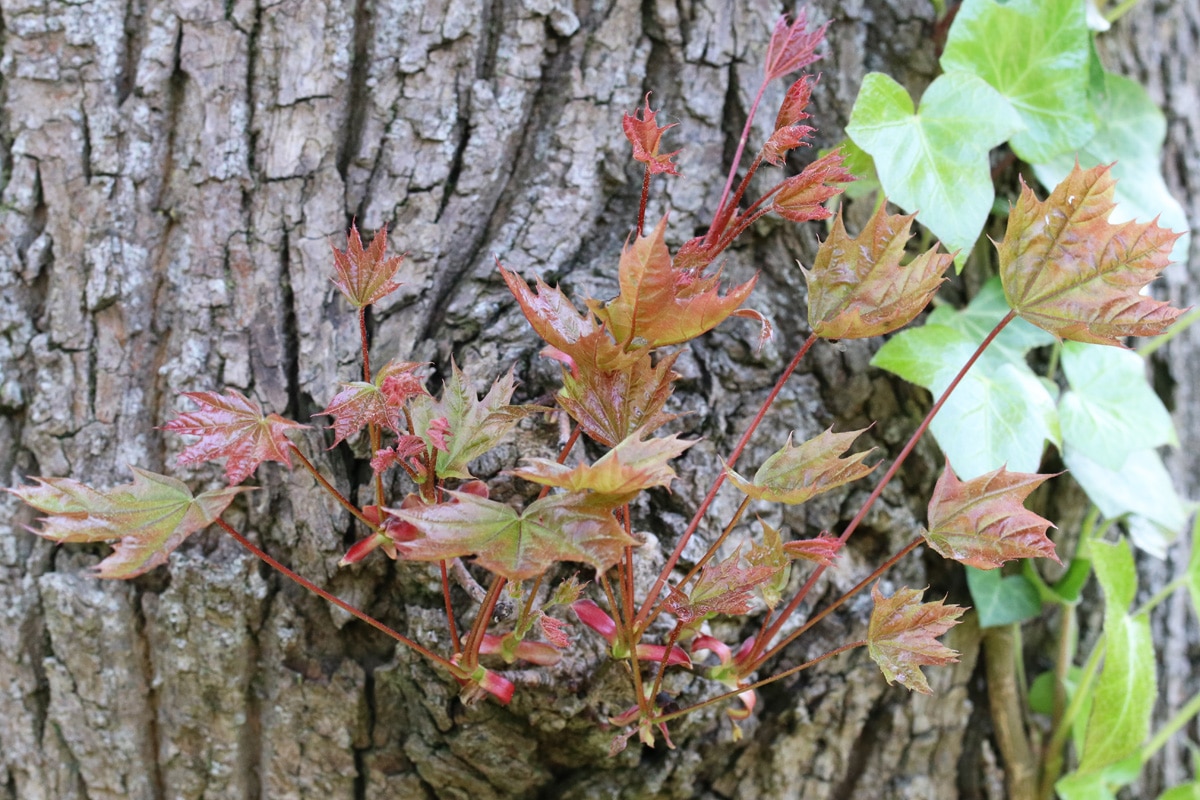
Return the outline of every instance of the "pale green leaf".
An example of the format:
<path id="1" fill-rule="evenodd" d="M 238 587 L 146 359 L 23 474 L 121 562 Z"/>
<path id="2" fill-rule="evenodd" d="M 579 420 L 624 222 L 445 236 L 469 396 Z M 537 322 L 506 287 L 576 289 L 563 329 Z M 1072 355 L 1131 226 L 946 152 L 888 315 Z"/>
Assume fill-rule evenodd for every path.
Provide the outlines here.
<path id="1" fill-rule="evenodd" d="M 998 570 L 983 570 L 967 566 L 966 573 L 968 587 L 972 600 L 972 607 L 976 610 L 981 628 L 994 627 L 1021 622 L 1037 617 L 1041 611 L 1041 600 L 1037 590 L 1029 580 L 1020 574 L 1005 576 Z"/>
<path id="2" fill-rule="evenodd" d="M 938 306 L 928 317 L 926 325 L 942 324 L 967 334 L 973 342 L 980 343 L 1011 310 L 1007 303 L 999 277 L 993 277 L 981 287 L 964 310 L 956 310 L 947 305 Z M 991 344 L 988 352 L 1016 364 L 1025 364 L 1025 354 L 1032 349 L 1055 343 L 1055 336 L 1018 317 L 1010 322 Z"/>
<path id="3" fill-rule="evenodd" d="M 1090 459 L 1111 470 L 1119 470 L 1133 451 L 1168 444 L 1178 444 L 1170 414 L 1147 381 L 1145 360 L 1135 352 L 1106 346 L 1068 341 L 1064 343 L 1060 362 L 1071 388 L 1060 400 L 1059 411 L 1063 439 L 1067 445 L 1076 448 Z"/>
<path id="4" fill-rule="evenodd" d="M 847 127 L 847 135 L 873 159 L 880 182 L 889 199 L 910 213 L 921 211 L 919 221 L 937 235 L 948 249 L 959 251 L 956 260 L 959 270 L 972 249 L 995 199 L 987 153 L 1022 128 L 1019 116 L 1009 103 L 982 79 L 962 72 L 939 76 L 926 90 L 917 111 L 903 86 L 884 74 L 872 73 L 865 77 Z"/>
<path id="5" fill-rule="evenodd" d="M 1011 137 L 1013 150 L 1024 160 L 1036 164 L 1083 145 L 1091 137 L 1094 127 L 1094 116 L 1088 95 L 1089 34 L 1082 0 L 1012 0 L 1002 3 L 991 0 L 966 0 L 957 11 L 940 64 L 947 74 L 962 72 L 982 78 L 1008 100 L 1024 122 L 1025 130 Z"/>

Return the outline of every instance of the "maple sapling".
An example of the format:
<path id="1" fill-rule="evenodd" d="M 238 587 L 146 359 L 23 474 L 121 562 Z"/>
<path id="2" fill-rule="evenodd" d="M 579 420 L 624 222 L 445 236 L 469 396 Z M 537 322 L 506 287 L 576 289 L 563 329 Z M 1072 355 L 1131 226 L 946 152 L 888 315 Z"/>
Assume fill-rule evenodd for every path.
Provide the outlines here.
<path id="1" fill-rule="evenodd" d="M 1051 476 L 998 470 L 963 481 L 947 464 L 928 506 L 928 528 L 842 596 L 784 635 L 787 625 L 971 368 L 1005 327 L 1019 316 L 1061 338 L 1118 345 L 1122 336 L 1161 333 L 1181 312 L 1137 293 L 1164 268 L 1175 235 L 1151 223 L 1107 223 L 1114 183 L 1107 169 L 1076 170 L 1041 203 L 1025 186 L 997 249 L 1004 292 L 1012 309 L 960 368 L 842 532 L 786 540 L 785 533 L 760 520 L 757 539 L 731 549 L 724 546 L 752 502 L 796 505 L 869 476 L 880 466 L 872 449 L 849 453 L 865 430 L 823 433 L 795 445 L 790 437 L 747 478 L 736 463 L 793 372 L 818 341 L 880 337 L 907 325 L 930 304 L 955 256 L 934 247 L 908 258 L 912 215 L 892 215 L 882 202 L 855 237 L 828 204 L 852 178 L 839 151 L 826 154 L 747 203 L 750 181 L 764 166 L 786 168 L 788 153 L 808 145 L 812 76 L 802 76 L 787 89 L 771 133 L 739 182 L 739 165 L 767 84 L 815 61 L 827 27 L 809 28 L 803 13 L 774 27 L 766 69 L 709 228 L 670 253 L 666 216 L 643 236 L 651 175 L 678 176 L 673 152 L 661 153 L 664 132 L 648 102 L 621 122 L 636 161 L 645 165 L 638 216 L 616 265 L 618 294 L 607 300 L 585 297 L 581 308 L 562 290 L 498 265 L 498 273 L 551 358 L 560 362 L 562 386 L 555 399 L 572 426 L 557 459 L 527 458 L 506 473 L 540 487 L 536 498 L 519 506 L 496 499 L 473 465 L 502 441 L 520 420 L 552 409 L 512 403 L 517 377 L 509 369 L 479 398 L 473 377 L 451 362 L 438 396 L 426 388 L 425 364 L 393 360 L 372 371 L 366 309 L 401 285 L 403 256 L 388 257 L 384 228 L 365 249 L 354 225 L 344 251 L 333 249 L 334 284 L 357 311 L 361 341 L 361 380 L 341 383 L 320 415 L 333 418 L 331 448 L 366 431 L 376 502 L 361 507 L 338 491 L 286 435 L 302 425 L 264 411 L 238 391 L 184 393 L 195 408 L 166 423 L 163 429 L 197 439 L 179 454 L 181 465 L 224 459 L 228 488 L 193 496 L 181 482 L 134 468 L 134 483 L 102 492 L 61 477 L 10 490 L 48 516 L 38 534 L 60 542 L 117 540 L 116 551 L 96 568 L 100 577 L 132 578 L 161 563 L 187 536 L 214 522 L 267 564 L 438 665 L 474 700 L 485 694 L 507 703 L 516 689 L 506 666 L 553 667 L 574 644 L 565 621 L 549 612 L 569 608 L 579 622 L 605 640 L 609 656 L 628 665 L 634 706 L 610 721 L 629 728 L 613 741 L 617 750 L 634 735 L 651 746 L 660 734 L 669 746 L 668 721 L 725 700 L 735 725 L 756 709 L 755 689 L 864 645 L 888 679 L 928 693 L 921 666 L 948 664 L 957 654 L 937 641 L 965 611 L 904 586 L 884 597 L 877 578 L 923 542 L 947 558 L 988 570 L 1015 558 L 1057 558 L 1046 520 L 1023 507 L 1030 492 Z M 834 219 L 810 267 L 804 269 L 810 331 L 734 446 L 649 587 L 635 581 L 640 542 L 630 504 L 645 491 L 669 487 L 677 476 L 670 463 L 695 443 L 657 432 L 676 417 L 665 410 L 679 376 L 672 368 L 683 346 L 733 317 L 753 319 L 763 340 L 773 334 L 764 315 L 747 307 L 758 276 L 724 288 L 715 261 L 759 219 L 769 214 L 794 222 Z M 286 568 L 220 517 L 248 477 L 266 460 L 292 467 L 294 457 L 367 531 L 342 559 L 342 567 L 358 563 L 378 549 L 390 558 L 436 563 L 442 590 L 449 650 L 435 653 Z M 788 645 L 867 585 L 875 605 L 863 640 L 847 642 L 804 664 L 776 664 Z M 727 480 L 744 499 L 697 559 L 683 571 L 683 554 Z M 702 670 L 726 692 L 685 705 L 661 700 L 670 669 Z M 755 632 L 736 644 L 717 639 L 706 623 L 717 615 L 748 616 L 765 607 Z M 485 574 L 471 625 L 460 630 L 450 576 L 468 584 Z M 593 600 L 573 576 L 544 592 L 561 561 L 581 565 L 594 575 Z M 566 463 L 582 435 L 604 451 L 597 459 Z M 798 592 L 787 593 L 793 568 L 809 570 Z M 650 642 L 651 627 L 665 617 L 666 636 Z M 517 608 L 515 618 L 496 620 L 501 603 Z"/>

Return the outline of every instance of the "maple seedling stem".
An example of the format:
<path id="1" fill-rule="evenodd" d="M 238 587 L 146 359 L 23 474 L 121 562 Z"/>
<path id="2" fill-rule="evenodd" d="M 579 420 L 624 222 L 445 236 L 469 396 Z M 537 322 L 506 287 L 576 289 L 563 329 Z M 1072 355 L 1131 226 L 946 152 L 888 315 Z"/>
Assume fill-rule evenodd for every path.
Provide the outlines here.
<path id="1" fill-rule="evenodd" d="M 439 563 L 440 573 L 443 592 L 443 596 L 447 617 L 448 631 L 452 645 L 452 651 L 456 656 L 460 651 L 460 641 L 451 599 L 447 561 L 443 559 Z"/>
<path id="2" fill-rule="evenodd" d="M 402 644 L 407 646 L 431 661 L 446 668 L 454 675 L 458 675 L 458 669 L 453 663 L 394 630 L 383 623 L 304 578 L 269 555 L 250 541 L 222 519 L 218 518 L 215 523 L 254 555 L 268 565 L 305 589 L 321 597 Z"/>
<path id="3" fill-rule="evenodd" d="M 646 597 L 634 621 L 634 626 L 642 631 L 649 623 L 650 612 L 676 564 L 725 480 L 726 471 L 722 470 L 714 480 L 712 486 L 696 511 Z M 730 454 L 726 462 L 726 468 L 733 468 L 753 434 L 791 375 L 819 337 L 811 333 L 777 380 L 773 388 L 764 400 L 755 416 Z"/>
<path id="4" fill-rule="evenodd" d="M 648 164 L 644 171 L 644 176 L 641 191 L 637 223 L 636 235 L 639 237 L 643 235 L 645 214 L 648 203 L 648 198 L 652 172 Z"/>
<path id="5" fill-rule="evenodd" d="M 967 373 L 999 334 L 1016 316 L 1016 311 L 1010 311 L 983 340 L 934 404 L 879 482 L 838 539 L 843 544 L 857 528 L 921 438 L 939 411 Z M 756 643 L 755 647 L 760 651 L 768 645 L 770 639 L 777 635 L 782 627 L 803 601 L 827 567 L 819 566 L 767 630 L 765 636 Z"/>
<path id="6" fill-rule="evenodd" d="M 295 444 L 289 441 L 288 444 L 293 454 L 297 456 L 301 463 L 322 487 L 353 515 L 374 531 L 379 530 L 379 525 L 373 522 L 353 503 L 339 491 L 328 481 Z"/>
<path id="7" fill-rule="evenodd" d="M 757 111 L 770 79 L 765 75 L 750 109 L 737 147 L 732 162 L 724 189 L 710 228 L 706 236 L 706 244 L 711 245 L 726 223 L 736 203 L 730 203 L 730 208 L 726 208 L 736 177 L 738 168 L 751 132 L 751 127 Z"/>
<path id="8" fill-rule="evenodd" d="M 657 698 L 662 686 L 662 681 L 669 664 L 672 652 L 677 642 L 682 629 L 682 625 L 676 624 L 668 637 L 659 666 L 658 670 L 654 677 L 651 692 L 649 693 L 651 698 Z"/>
<path id="9" fill-rule="evenodd" d="M 464 646 L 463 667 L 469 671 L 473 670 L 478 664 L 479 649 L 486 631 L 489 625 L 497 603 L 506 583 L 506 579 L 502 575 L 495 574 L 487 593 L 469 632 L 467 641 Z"/>
<path id="10" fill-rule="evenodd" d="M 868 645 L 866 640 L 860 640 L 842 645 L 811 660 L 760 680 L 737 688 L 697 703 L 677 710 L 652 719 L 651 723 L 663 723 L 676 719 L 703 708 L 714 705 L 723 701 L 733 699 L 745 692 L 757 689 L 798 673 L 814 666 L 828 659 L 853 649 Z"/>

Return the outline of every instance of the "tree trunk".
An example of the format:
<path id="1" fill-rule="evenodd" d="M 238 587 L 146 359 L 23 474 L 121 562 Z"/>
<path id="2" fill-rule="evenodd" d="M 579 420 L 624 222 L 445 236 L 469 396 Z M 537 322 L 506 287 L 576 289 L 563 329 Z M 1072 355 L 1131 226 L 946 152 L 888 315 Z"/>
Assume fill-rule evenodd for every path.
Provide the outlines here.
<path id="1" fill-rule="evenodd" d="M 36 474 L 110 485 L 128 480 L 127 464 L 176 475 L 198 490 L 223 483 L 216 467 L 177 468 L 180 440 L 153 427 L 176 415 L 178 392 L 236 387 L 272 411 L 307 422 L 358 369 L 358 325 L 330 283 L 331 251 L 354 219 L 365 232 L 387 225 L 395 249 L 408 251 L 409 282 L 371 313 L 373 360 L 430 361 L 442 377 L 453 360 L 485 384 L 515 364 L 524 401 L 548 397 L 559 379 L 496 272 L 495 264 L 561 284 L 576 297 L 615 295 L 615 261 L 635 219 L 642 175 L 629 158 L 619 119 L 651 91 L 684 178 L 656 179 L 648 220 L 669 212 L 673 248 L 708 223 L 757 81 L 779 4 L 749 0 L 590 3 L 563 0 L 283 2 L 155 0 L 3 1 L 0 238 L 0 463 L 13 486 Z M 460 703 L 456 684 L 392 642 L 265 568 L 217 529 L 192 537 L 163 568 L 128 584 L 88 576 L 104 548 L 52 545 L 21 530 L 33 515 L 4 494 L 0 546 L 0 795 L 19 799 L 519 797 L 1001 798 L 1005 774 L 991 740 L 976 628 L 966 623 L 949 636 L 962 661 L 930 671 L 931 698 L 888 686 L 860 650 L 768 687 L 738 742 L 722 710 L 695 714 L 672 730 L 676 749 L 631 747 L 609 758 L 614 729 L 604 721 L 632 703 L 628 680 L 580 625 L 572 657 L 518 693 L 511 706 Z M 806 335 L 798 261 L 810 264 L 821 227 L 762 224 L 725 264 L 729 281 L 762 272 L 752 303 L 775 322 L 777 339 L 758 354 L 750 324 L 729 323 L 681 353 L 677 429 L 702 441 L 683 457 L 673 491 L 635 509 L 648 564 L 661 561 L 782 367 Z M 227 518 L 291 567 L 429 647 L 446 649 L 440 583 L 425 565 L 377 558 L 341 571 L 336 562 L 363 531 L 302 472 L 267 464 Z M 813 109 L 820 147 L 838 142 L 863 75 L 880 69 L 918 93 L 937 73 L 933 7 L 923 0 L 819 1 L 811 17 L 833 20 Z M 875 343 L 820 344 L 788 386 L 744 460 L 755 465 L 787 437 L 877 423 L 868 438 L 893 453 L 910 433 L 925 396 L 867 367 Z M 1197 86 L 1198 3 L 1140 4 L 1107 43 L 1109 60 L 1147 81 L 1173 115 L 1167 173 L 1195 220 L 1200 214 Z M 911 538 L 941 461 L 926 443 L 820 587 L 818 604 L 838 595 Z M 1174 392 L 1183 445 L 1177 459 L 1188 493 L 1200 489 L 1200 326 L 1173 342 L 1161 366 Z M 298 438 L 344 493 L 372 502 L 364 451 L 332 444 L 321 416 Z M 859 488 L 766 518 L 808 534 L 843 524 L 866 494 Z M 868 609 L 854 602 L 785 655 L 796 664 L 862 634 Z M 935 558 L 910 557 L 889 578 L 966 601 L 961 575 Z M 555 431 L 536 419 L 479 469 L 494 476 L 524 456 L 556 453 Z M 1168 697 L 1188 696 L 1195 634 L 1165 639 Z M 1169 277 L 1176 302 L 1196 303 L 1196 284 L 1182 265 Z M 1147 784 L 1181 778 L 1184 760 L 1172 750 Z M 669 689 L 699 698 L 708 686 L 681 674 Z M 735 501 L 723 494 L 711 519 L 727 518 Z M 1186 605 L 1177 605 L 1168 625 L 1186 624 Z"/>

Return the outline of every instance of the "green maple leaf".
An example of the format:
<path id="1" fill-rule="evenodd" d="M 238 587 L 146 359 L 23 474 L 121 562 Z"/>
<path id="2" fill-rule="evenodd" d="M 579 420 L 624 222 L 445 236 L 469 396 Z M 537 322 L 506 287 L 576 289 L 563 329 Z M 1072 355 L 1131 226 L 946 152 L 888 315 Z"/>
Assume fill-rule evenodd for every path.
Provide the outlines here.
<path id="1" fill-rule="evenodd" d="M 1020 198 L 1010 214 L 1004 240 L 998 245 L 999 269 L 1007 301 L 1021 317 L 1059 337 L 1070 340 L 1122 346 L 1119 337 L 1156 335 L 1165 331 L 1183 311 L 1138 293 L 1165 268 L 1178 235 L 1151 222 L 1110 224 L 1115 183 L 1107 166 L 1084 170 L 1078 167 L 1052 191 L 1046 201 L 1038 201 L 1029 186 L 1023 186 Z"/>
<path id="2" fill-rule="evenodd" d="M 958 653 L 938 642 L 936 638 L 955 625 L 965 609 L 939 601 L 924 603 L 918 602 L 924 592 L 902 587 L 890 598 L 883 597 L 877 582 L 872 591 L 874 606 L 868 626 L 867 643 L 870 656 L 880 668 L 889 684 L 899 681 L 911 690 L 927 694 L 932 692 L 920 668 L 924 665 L 942 665 L 958 661 Z"/>
<path id="3" fill-rule="evenodd" d="M 1009 472 L 1004 467 L 967 481 L 960 481 L 948 464 L 936 485 L 928 506 L 929 529 L 921 531 L 929 546 L 943 556 L 980 569 L 992 569 L 1016 558 L 1044 557 L 1059 561 L 1053 544 L 1046 535 L 1051 522 L 1024 508 L 1023 502 L 1035 488 L 1052 476 Z"/>
<path id="4" fill-rule="evenodd" d="M 637 544 L 616 521 L 610 512 L 581 504 L 578 497 L 570 494 L 554 495 L 535 502 L 519 513 L 508 505 L 466 493 L 450 491 L 453 502 L 406 509 L 387 509 L 388 513 L 412 525 L 423 534 L 423 538 L 396 543 L 396 548 L 404 557 L 415 560 L 436 561 L 463 556 L 474 556 L 480 566 L 514 581 L 535 578 L 558 561 L 574 561 L 588 564 L 602 572 L 617 563 L 625 547 Z"/>
<path id="5" fill-rule="evenodd" d="M 50 515 L 42 520 L 43 528 L 31 531 L 55 542 L 115 542 L 113 553 L 93 568 L 97 577 L 126 579 L 135 577 L 165 562 L 169 554 L 191 534 L 208 526 L 216 520 L 236 495 L 249 489 L 234 487 L 211 491 L 194 496 L 188 487 L 176 479 L 132 467 L 134 481 L 102 492 L 67 478 L 35 478 L 39 484 L 8 490 L 35 508 Z"/>
<path id="6" fill-rule="evenodd" d="M 410 412 L 416 433 L 424 438 L 429 449 L 437 451 L 436 473 L 439 478 L 469 479 L 473 477 L 468 470 L 469 463 L 495 447 L 522 417 L 548 410 L 537 406 L 514 406 L 507 404 L 515 388 L 513 371 L 497 380 L 483 398 L 479 398 L 470 388 L 464 375 L 456 365 L 452 365 L 452 374 L 444 384 L 441 397 L 436 401 L 424 394 L 412 398 Z M 442 438 L 428 435 L 430 430 L 443 430 L 442 425 L 434 425 L 435 421 L 443 419 L 445 423 L 444 449 Z"/>
<path id="7" fill-rule="evenodd" d="M 840 457 L 864 430 L 835 433 L 830 429 L 798 446 L 793 446 L 790 438 L 781 449 L 766 459 L 751 481 L 732 470 L 728 470 L 729 479 L 744 493 L 751 498 L 794 505 L 803 503 L 820 494 L 863 477 L 871 472 L 878 464 L 867 466 L 861 462 L 873 451 L 869 450 L 844 458 Z"/>
<path id="8" fill-rule="evenodd" d="M 523 468 L 510 471 L 515 475 L 543 485 L 559 487 L 576 493 L 589 492 L 582 502 L 611 509 L 630 501 L 642 490 L 657 486 L 668 486 L 676 475 L 668 463 L 696 442 L 679 440 L 677 436 L 643 439 L 640 430 L 618 444 L 594 463 L 569 467 L 552 460 L 537 458 L 525 458 Z"/>
<path id="9" fill-rule="evenodd" d="M 960 72 L 941 75 L 927 88 L 917 111 L 907 91 L 890 77 L 876 72 L 866 75 L 847 127 L 847 135 L 873 159 L 879 180 L 889 199 L 909 212 L 921 211 L 921 220 L 949 249 L 958 251 L 954 259 L 960 270 L 992 209 L 995 196 L 987 153 L 1022 127 L 1019 117 L 1005 98 L 980 78 Z"/>
<path id="10" fill-rule="evenodd" d="M 943 282 L 942 274 L 952 261 L 951 256 L 932 249 L 916 257 L 907 266 L 901 267 L 913 217 L 888 215 L 882 203 L 857 237 L 850 237 L 846 231 L 840 210 L 831 234 L 820 246 L 811 271 L 802 268 L 808 286 L 809 324 L 815 334 L 828 339 L 867 338 L 891 332 L 905 325 L 924 309 Z"/>

